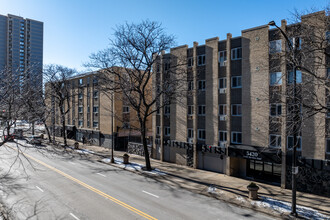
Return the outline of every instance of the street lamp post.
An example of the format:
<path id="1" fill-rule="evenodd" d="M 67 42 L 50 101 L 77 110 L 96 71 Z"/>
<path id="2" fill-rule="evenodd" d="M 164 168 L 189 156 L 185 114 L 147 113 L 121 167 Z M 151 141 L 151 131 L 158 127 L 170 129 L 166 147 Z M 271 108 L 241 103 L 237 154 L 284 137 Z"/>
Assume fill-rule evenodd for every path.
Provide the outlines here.
<path id="1" fill-rule="evenodd" d="M 111 97 L 111 133 L 112 137 L 111 138 L 112 143 L 111 154 L 111 163 L 114 163 L 114 130 L 113 128 L 114 124 L 113 126 L 114 120 L 114 99 L 113 101 L 114 97 L 113 92 L 112 90 Z"/>
<path id="2" fill-rule="evenodd" d="M 267 25 L 274 26 L 279 30 L 286 40 L 292 53 L 293 77 L 293 108 L 292 112 L 294 116 L 293 117 L 293 143 L 292 164 L 292 200 L 291 215 L 297 217 L 298 215 L 296 211 L 296 189 L 297 191 L 296 185 L 297 187 L 296 180 L 296 175 L 298 174 L 298 170 L 296 158 L 296 148 L 298 143 L 298 139 L 297 124 L 300 120 L 297 105 L 297 89 L 296 85 L 297 69 L 295 61 L 296 57 L 296 47 L 297 43 L 295 38 L 294 37 L 292 44 L 285 32 L 279 27 L 278 27 L 274 21 L 272 21 Z"/>

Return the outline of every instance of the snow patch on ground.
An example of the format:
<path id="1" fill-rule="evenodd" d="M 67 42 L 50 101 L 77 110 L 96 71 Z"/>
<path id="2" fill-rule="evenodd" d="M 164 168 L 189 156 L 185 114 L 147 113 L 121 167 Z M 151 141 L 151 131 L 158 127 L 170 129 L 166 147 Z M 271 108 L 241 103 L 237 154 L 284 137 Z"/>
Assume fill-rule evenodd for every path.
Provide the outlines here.
<path id="1" fill-rule="evenodd" d="M 242 203 L 246 203 L 250 201 L 251 205 L 255 206 L 272 210 L 277 213 L 288 215 L 291 211 L 291 203 L 286 202 L 274 199 L 267 197 L 259 196 L 260 201 L 259 199 L 258 201 L 248 200 L 240 196 L 237 196 L 236 199 Z M 297 205 L 297 210 L 298 216 L 303 218 L 319 220 L 328 219 L 330 220 L 330 216 L 328 216 L 324 215 L 317 211 L 311 208 Z"/>
<path id="2" fill-rule="evenodd" d="M 80 149 L 78 150 L 74 150 L 77 152 L 83 154 L 92 154 L 95 152 L 85 149 Z"/>
<path id="3" fill-rule="evenodd" d="M 127 170 L 137 171 L 154 175 L 166 175 L 166 173 L 161 171 L 158 169 L 157 168 L 151 171 L 146 171 L 141 168 L 145 167 L 141 164 L 135 163 L 124 164 L 122 158 L 115 157 L 114 159 L 116 164 L 120 167 L 123 168 Z M 110 163 L 111 159 L 109 158 L 105 158 L 101 160 L 105 163 Z"/>
<path id="4" fill-rule="evenodd" d="M 242 203 L 246 203 L 247 201 L 247 200 L 240 196 L 236 196 L 236 200 L 237 200 Z"/>
<path id="5" fill-rule="evenodd" d="M 90 154 L 90 153 L 84 150 L 74 150 L 77 152 L 83 154 Z"/>
<path id="6" fill-rule="evenodd" d="M 212 185 L 211 184 L 208 188 L 207 192 L 213 194 L 218 194 L 219 195 L 225 193 L 223 191 L 216 188 L 216 187 Z"/>

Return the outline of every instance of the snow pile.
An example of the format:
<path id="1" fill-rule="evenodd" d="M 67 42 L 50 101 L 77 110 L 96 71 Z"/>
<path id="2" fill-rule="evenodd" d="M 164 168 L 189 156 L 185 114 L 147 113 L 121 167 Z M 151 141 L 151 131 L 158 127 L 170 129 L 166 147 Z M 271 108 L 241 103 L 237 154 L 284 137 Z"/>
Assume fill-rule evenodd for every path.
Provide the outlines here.
<path id="1" fill-rule="evenodd" d="M 217 195 L 222 194 L 224 193 L 222 190 L 218 190 L 215 186 L 211 185 L 208 187 L 208 188 L 207 192 L 213 194 L 219 194 Z"/>
<path id="2" fill-rule="evenodd" d="M 144 166 L 140 164 L 136 163 L 134 163 L 124 164 L 122 159 L 120 158 L 115 157 L 115 162 L 118 166 L 127 170 L 137 171 L 154 175 L 166 175 L 166 173 L 161 171 L 158 169 L 154 169 L 151 171 L 147 171 L 142 169 Z M 111 159 L 109 158 L 105 158 L 101 160 L 105 163 L 110 163 Z"/>
<path id="3" fill-rule="evenodd" d="M 240 196 L 236 196 L 236 200 L 237 200 L 242 203 L 248 202 L 247 201 L 247 200 Z"/>
<path id="4" fill-rule="evenodd" d="M 243 203 L 249 202 L 252 204 L 251 205 L 255 206 L 272 210 L 277 213 L 284 214 L 290 214 L 291 210 L 291 203 L 278 200 L 267 197 L 259 196 L 260 200 L 258 201 L 247 200 L 240 196 L 237 196 L 236 199 L 237 200 Z M 297 205 L 296 209 L 299 217 L 300 217 L 308 219 L 315 219 L 317 220 L 330 219 L 330 216 L 328 216 L 324 215 L 317 211 L 311 208 Z"/>
<path id="5" fill-rule="evenodd" d="M 91 153 L 85 150 L 74 150 L 77 152 L 83 154 L 89 154 Z"/>

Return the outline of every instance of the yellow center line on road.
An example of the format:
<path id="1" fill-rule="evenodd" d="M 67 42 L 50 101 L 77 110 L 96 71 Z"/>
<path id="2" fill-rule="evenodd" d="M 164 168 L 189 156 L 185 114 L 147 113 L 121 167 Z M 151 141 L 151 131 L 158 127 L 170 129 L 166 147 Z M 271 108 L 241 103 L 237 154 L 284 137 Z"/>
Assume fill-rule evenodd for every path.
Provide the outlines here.
<path id="1" fill-rule="evenodd" d="M 157 220 L 157 219 L 133 207 L 99 190 L 75 178 L 51 166 L 29 155 L 25 153 L 21 152 L 23 154 L 27 157 L 40 164 L 48 168 L 65 177 L 71 180 L 88 189 L 106 198 L 119 205 L 124 207 L 137 214 L 147 219 L 153 220 Z M 17 150 L 11 147 L 10 147 L 11 149 L 15 150 Z"/>

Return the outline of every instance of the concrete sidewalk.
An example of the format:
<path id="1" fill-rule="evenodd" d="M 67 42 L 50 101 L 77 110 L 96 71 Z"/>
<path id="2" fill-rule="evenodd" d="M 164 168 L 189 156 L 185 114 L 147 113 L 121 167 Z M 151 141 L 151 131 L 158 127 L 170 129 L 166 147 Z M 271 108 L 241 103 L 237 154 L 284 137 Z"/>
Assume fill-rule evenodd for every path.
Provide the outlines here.
<path id="1" fill-rule="evenodd" d="M 143 175 L 147 175 L 160 182 L 186 189 L 191 191 L 209 196 L 244 207 L 250 208 L 282 218 L 289 218 L 288 216 L 279 214 L 281 213 L 275 211 L 254 203 L 249 200 L 247 186 L 251 181 L 209 171 L 201 170 L 166 162 L 162 162 L 158 160 L 151 159 L 151 163 L 152 167 L 166 173 L 168 175 L 149 175 L 142 171 L 134 171 Z M 330 217 L 330 198 L 301 192 L 297 192 L 297 205 L 308 207 Z M 291 203 L 291 190 L 283 189 L 279 186 L 275 186 L 254 181 L 260 187 L 259 192 L 260 196 Z M 80 149 L 86 149 L 95 152 L 96 157 L 99 157 L 99 160 L 111 157 L 111 149 L 97 146 L 90 146 L 79 143 Z M 130 157 L 130 162 L 145 165 L 144 157 L 131 154 Z M 125 152 L 114 151 L 114 157 L 121 158 Z M 73 146 L 74 141 L 69 140 L 68 145 Z M 117 164 L 108 163 L 112 166 L 122 167 Z"/>

